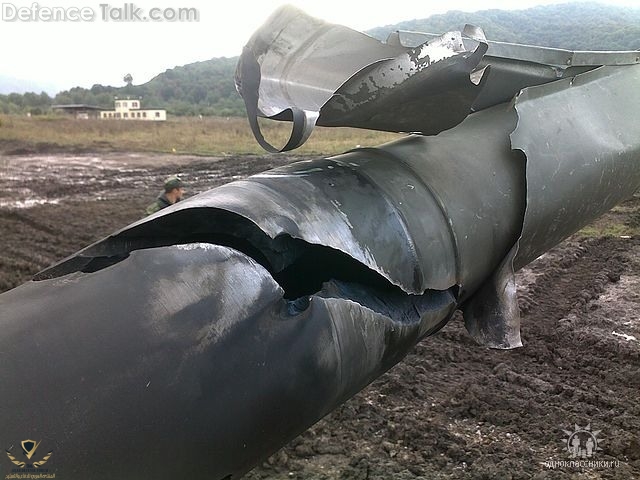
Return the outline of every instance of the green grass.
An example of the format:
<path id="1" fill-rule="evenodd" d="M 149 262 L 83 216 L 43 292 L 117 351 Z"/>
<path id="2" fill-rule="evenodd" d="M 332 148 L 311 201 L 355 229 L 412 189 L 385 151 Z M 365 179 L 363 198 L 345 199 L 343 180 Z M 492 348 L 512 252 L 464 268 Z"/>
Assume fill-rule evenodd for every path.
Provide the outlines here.
<path id="1" fill-rule="evenodd" d="M 619 237 L 628 236 L 633 237 L 640 236 L 640 228 L 636 228 L 623 224 L 616 224 L 604 225 L 592 224 L 581 229 L 578 234 L 585 237 Z"/>
<path id="2" fill-rule="evenodd" d="M 636 237 L 640 237 L 640 190 L 632 197 L 597 219 L 593 222 L 576 233 L 585 237 L 621 237 L 625 236 Z"/>
<path id="3" fill-rule="evenodd" d="M 256 142 L 245 118 L 206 117 L 202 119 L 195 117 L 175 117 L 164 122 L 126 121 L 93 119 L 83 120 L 60 116 L 29 117 L 0 115 L 0 152 L 18 148 L 34 148 L 38 151 L 45 151 L 49 146 L 64 149 L 169 152 L 204 155 L 243 154 L 260 154 L 265 152 Z M 317 127 L 308 142 L 295 152 L 299 154 L 337 154 L 358 146 L 373 146 L 399 138 L 399 134 L 348 128 L 327 128 Z M 285 145 L 291 126 L 289 122 L 262 121 L 264 136 L 276 146 Z"/>

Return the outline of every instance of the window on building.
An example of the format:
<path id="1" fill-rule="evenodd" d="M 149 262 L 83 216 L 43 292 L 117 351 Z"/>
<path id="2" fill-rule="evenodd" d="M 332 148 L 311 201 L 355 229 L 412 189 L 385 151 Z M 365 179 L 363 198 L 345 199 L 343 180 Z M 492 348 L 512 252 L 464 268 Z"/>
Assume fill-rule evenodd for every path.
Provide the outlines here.
<path id="1" fill-rule="evenodd" d="M 127 106 L 127 102 L 123 102 L 123 107 L 126 108 L 127 108 L 128 104 Z"/>
<path id="2" fill-rule="evenodd" d="M 125 112 L 123 115 L 124 118 L 128 118 L 128 113 Z"/>
<path id="3" fill-rule="evenodd" d="M 132 108 L 138 108 L 138 102 L 132 102 Z"/>
<path id="4" fill-rule="evenodd" d="M 145 111 L 143 112 L 142 113 L 142 117 L 145 118 L 147 117 L 147 112 Z"/>
<path id="5" fill-rule="evenodd" d="M 160 112 L 156 111 L 158 112 L 155 112 L 155 117 L 158 118 L 160 117 Z"/>
<path id="6" fill-rule="evenodd" d="M 115 118 L 121 118 L 121 114 L 119 112 L 115 114 Z"/>
<path id="7" fill-rule="evenodd" d="M 115 104 L 116 108 L 119 108 L 120 106 L 120 102 L 116 102 Z"/>
<path id="8" fill-rule="evenodd" d="M 139 112 L 137 112 L 137 118 L 141 118 L 141 113 Z"/>

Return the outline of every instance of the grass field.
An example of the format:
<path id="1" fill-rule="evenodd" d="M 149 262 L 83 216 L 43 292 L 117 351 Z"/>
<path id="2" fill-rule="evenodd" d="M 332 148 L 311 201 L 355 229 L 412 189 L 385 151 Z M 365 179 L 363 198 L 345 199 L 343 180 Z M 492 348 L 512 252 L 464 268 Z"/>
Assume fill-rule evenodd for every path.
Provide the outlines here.
<path id="1" fill-rule="evenodd" d="M 84 120 L 60 116 L 29 117 L 2 115 L 0 119 L 0 153 L 20 153 L 74 150 L 87 151 L 135 151 L 206 155 L 241 154 L 259 154 L 264 152 L 254 138 L 245 118 L 206 117 L 201 119 L 196 117 L 176 117 L 163 122 L 125 121 L 92 119 Z M 304 146 L 295 152 L 301 154 L 337 154 L 358 146 L 373 146 L 398 138 L 398 134 L 347 128 L 326 128 L 318 127 Z M 273 144 L 279 146 L 284 145 L 290 132 L 291 124 L 287 122 L 266 121 L 262 122 L 264 136 Z"/>

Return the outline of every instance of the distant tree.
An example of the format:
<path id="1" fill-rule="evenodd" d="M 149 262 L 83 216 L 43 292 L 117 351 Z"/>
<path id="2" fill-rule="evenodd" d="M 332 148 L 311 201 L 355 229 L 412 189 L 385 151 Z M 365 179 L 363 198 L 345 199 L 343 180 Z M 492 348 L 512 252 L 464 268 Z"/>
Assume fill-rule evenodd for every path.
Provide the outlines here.
<path id="1" fill-rule="evenodd" d="M 52 102 L 52 98 L 45 92 L 43 90 L 40 94 L 40 105 L 46 106 L 50 106 Z"/>
<path id="2" fill-rule="evenodd" d="M 126 86 L 131 86 L 133 82 L 133 78 L 131 74 L 129 73 L 128 73 L 124 76 L 123 81 L 128 85 Z"/>
<path id="3" fill-rule="evenodd" d="M 27 92 L 23 94 L 23 100 L 22 102 L 24 107 L 38 107 L 40 104 L 40 99 L 41 101 L 40 95 L 37 94 L 32 92 Z"/>
<path id="4" fill-rule="evenodd" d="M 7 98 L 8 98 L 8 102 L 13 104 L 19 107 L 23 107 L 24 103 L 23 95 L 16 93 L 10 93 Z"/>
<path id="5" fill-rule="evenodd" d="M 176 97 L 174 90 L 174 87 L 171 85 L 165 85 L 160 88 L 160 89 L 159 93 L 163 100 L 167 101 L 171 99 Z"/>

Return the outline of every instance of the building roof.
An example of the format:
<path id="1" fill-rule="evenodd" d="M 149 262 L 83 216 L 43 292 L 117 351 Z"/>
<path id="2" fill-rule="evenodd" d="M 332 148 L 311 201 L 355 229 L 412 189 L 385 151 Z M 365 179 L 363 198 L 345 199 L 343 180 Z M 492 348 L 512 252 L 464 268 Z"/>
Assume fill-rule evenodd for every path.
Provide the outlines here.
<path id="1" fill-rule="evenodd" d="M 91 105 L 83 104 L 69 104 L 65 105 L 52 105 L 52 109 L 73 110 L 105 110 L 105 108 Z"/>
<path id="2" fill-rule="evenodd" d="M 154 107 L 146 107 L 142 108 L 136 109 L 130 109 L 126 111 L 128 112 L 133 112 L 154 111 L 166 111 L 166 108 Z M 117 110 L 111 109 L 101 109 L 104 111 L 110 112 L 114 112 Z"/>

